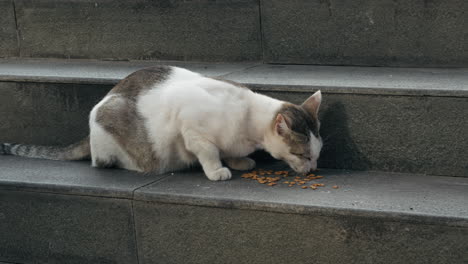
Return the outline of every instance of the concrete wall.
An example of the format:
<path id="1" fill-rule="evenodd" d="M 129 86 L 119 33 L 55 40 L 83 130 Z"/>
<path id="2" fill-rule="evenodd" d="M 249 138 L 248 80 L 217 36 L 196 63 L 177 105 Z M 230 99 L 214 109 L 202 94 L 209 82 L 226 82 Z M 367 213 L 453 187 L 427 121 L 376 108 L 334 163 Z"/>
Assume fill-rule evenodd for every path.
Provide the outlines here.
<path id="1" fill-rule="evenodd" d="M 89 134 L 88 121 L 89 112 L 92 108 L 113 86 L 66 84 L 38 83 L 25 83 L 3 82 L 0 85 L 0 98 L 6 98 L 0 102 L 0 114 L 1 118 L 0 127 L 0 133 L 1 137 L 4 141 L 15 142 L 23 142 L 33 144 L 68 144 L 85 137 Z"/>
<path id="2" fill-rule="evenodd" d="M 0 0 L 0 58 L 9 57 L 14 57 L 19 55 L 19 50 L 17 33 L 15 19 L 15 14 L 14 5 L 12 1 Z"/>
<path id="3" fill-rule="evenodd" d="M 468 21 L 466 17 L 468 6 L 464 0 L 401 1 L 389 0 L 374 1 L 370 0 L 347 1 L 337 0 L 224 0 L 218 1 L 200 0 L 194 1 L 172 0 L 159 1 L 87 0 L 72 1 L 56 0 L 0 0 L 0 57 L 81 58 L 123 60 L 130 59 L 156 59 L 214 61 L 262 61 L 270 63 L 341 65 L 403 66 L 436 66 L 451 67 L 468 66 Z"/>
<path id="4" fill-rule="evenodd" d="M 157 1 L 146 0 L 140 1 L 110 0 L 84 1 L 27 1 L 17 0 L 18 27 L 21 34 L 21 57 L 40 57 L 118 59 L 160 59 L 183 60 L 236 61 L 261 60 L 260 33 L 260 22 L 258 10 L 258 4 L 255 0 L 217 1 L 202 0 L 194 1 L 173 0 Z"/>
<path id="5" fill-rule="evenodd" d="M 354 1 L 332 0 L 296 0 L 292 1 L 272 0 L 263 0 L 261 8 L 262 12 L 262 29 L 264 45 L 264 61 L 274 63 L 323 64 L 346 65 L 433 66 L 468 66 L 468 23 L 467 16 L 468 4 L 463 0 L 442 0 L 430 1 L 414 0 L 406 1 L 384 0 L 358 0 Z"/>

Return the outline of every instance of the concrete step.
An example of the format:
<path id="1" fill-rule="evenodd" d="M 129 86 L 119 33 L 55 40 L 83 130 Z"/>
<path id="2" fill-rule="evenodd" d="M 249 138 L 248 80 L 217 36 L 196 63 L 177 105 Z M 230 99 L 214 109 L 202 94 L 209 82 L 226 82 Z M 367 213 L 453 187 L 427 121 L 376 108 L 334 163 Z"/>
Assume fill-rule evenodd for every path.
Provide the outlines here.
<path id="1" fill-rule="evenodd" d="M 331 0 L 323 1 L 298 0 L 294 1 L 268 0 L 204 1 L 153 1 L 149 0 L 131 1 L 112 1 L 106 0 L 65 2 L 53 0 L 32 1 L 24 0 L 0 0 L 0 57 L 43 58 L 78 58 L 124 60 L 130 59 L 224 61 L 262 61 L 270 63 L 338 65 L 444 67 L 468 67 L 468 56 L 466 14 L 468 8 L 464 0 L 433 0 L 429 2 L 416 0 L 403 1 L 385 0 L 378 1 L 364 0 L 348 2 Z"/>
<path id="2" fill-rule="evenodd" d="M 232 180 L 223 182 L 210 182 L 198 169 L 161 175 L 146 175 L 120 170 L 91 168 L 87 162 L 67 162 L 39 160 L 0 156 L 0 261 L 16 263 L 186 263 L 187 258 L 193 263 L 411 263 L 463 264 L 468 261 L 466 245 L 468 241 L 468 178 L 393 173 L 322 170 L 318 174 L 325 177 L 306 183 L 321 183 L 326 185 L 315 190 L 281 183 L 294 180 L 294 175 L 283 179 L 275 186 L 268 186 L 251 179 L 241 178 L 239 172 L 235 172 Z M 262 169 L 275 171 L 287 169 L 282 162 L 259 164 Z"/>
<path id="3" fill-rule="evenodd" d="M 284 100 L 300 103 L 316 90 L 321 89 L 325 97 L 320 116 L 322 123 L 321 133 L 326 142 L 318 166 L 329 168 L 402 172 L 452 176 L 468 176 L 468 140 L 466 136 L 468 132 L 468 69 L 434 69 L 281 65 L 171 62 L 112 62 L 77 60 L 2 60 L 0 64 L 0 142 L 19 142 L 41 144 L 67 144 L 78 140 L 88 134 L 87 120 L 90 109 L 123 77 L 137 69 L 154 65 L 165 64 L 180 66 L 211 76 L 216 76 L 244 83 L 256 91 Z"/>

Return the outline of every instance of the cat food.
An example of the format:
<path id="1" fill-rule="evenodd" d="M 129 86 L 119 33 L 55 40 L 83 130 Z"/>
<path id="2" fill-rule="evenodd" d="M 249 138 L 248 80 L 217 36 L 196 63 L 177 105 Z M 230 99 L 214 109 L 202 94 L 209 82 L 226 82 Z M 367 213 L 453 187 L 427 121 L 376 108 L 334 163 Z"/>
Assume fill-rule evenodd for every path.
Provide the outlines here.
<path id="1" fill-rule="evenodd" d="M 242 178 L 254 180 L 261 184 L 264 184 L 271 187 L 275 186 L 279 183 L 287 184 L 289 187 L 300 186 L 301 189 L 309 189 L 315 190 L 321 187 L 325 187 L 325 183 L 314 183 L 308 186 L 304 185 L 308 182 L 324 178 L 324 176 L 313 174 L 309 174 L 305 176 L 289 175 L 289 171 L 276 171 L 270 170 L 258 169 L 258 170 L 247 173 L 242 174 Z M 336 185 L 333 185 L 332 188 L 336 189 L 340 188 Z M 293 176 L 294 178 L 287 178 Z"/>
<path id="2" fill-rule="evenodd" d="M 317 187 L 322 187 L 326 185 L 318 183 L 317 183 L 311 185 Z"/>

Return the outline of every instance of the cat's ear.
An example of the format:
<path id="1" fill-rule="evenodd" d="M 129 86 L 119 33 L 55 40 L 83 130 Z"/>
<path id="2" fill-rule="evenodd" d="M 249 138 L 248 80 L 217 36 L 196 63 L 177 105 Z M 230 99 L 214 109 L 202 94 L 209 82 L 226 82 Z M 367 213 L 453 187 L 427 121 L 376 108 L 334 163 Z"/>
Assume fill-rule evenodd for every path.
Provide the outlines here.
<path id="1" fill-rule="evenodd" d="M 312 115 L 316 117 L 318 117 L 318 113 L 319 109 L 322 99 L 321 91 L 320 90 L 316 92 L 305 101 L 301 106 L 303 108 L 309 113 Z"/>
<path id="2" fill-rule="evenodd" d="M 290 123 L 288 119 L 283 115 L 282 114 L 278 114 L 276 117 L 275 124 L 275 129 L 278 134 L 283 136 L 284 135 L 288 133 L 289 133 L 291 124 Z"/>

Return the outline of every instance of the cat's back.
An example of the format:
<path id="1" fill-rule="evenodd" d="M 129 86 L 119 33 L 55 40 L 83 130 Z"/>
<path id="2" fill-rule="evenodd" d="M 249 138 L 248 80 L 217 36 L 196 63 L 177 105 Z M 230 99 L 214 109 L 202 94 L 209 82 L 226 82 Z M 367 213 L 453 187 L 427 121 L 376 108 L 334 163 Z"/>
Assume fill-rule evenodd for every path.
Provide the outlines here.
<path id="1" fill-rule="evenodd" d="M 248 88 L 244 87 L 237 83 L 204 76 L 186 69 L 175 67 L 166 67 L 162 73 L 159 68 L 156 73 L 160 76 L 145 92 L 141 93 L 138 99 L 139 105 L 142 109 L 153 108 L 170 109 L 174 111 L 184 109 L 197 109 L 201 111 L 218 111 L 232 104 L 239 105 L 252 93 Z"/>
<path id="2" fill-rule="evenodd" d="M 206 100 L 210 98 L 212 99 L 222 97 L 239 95 L 239 89 L 248 89 L 236 83 L 207 77 L 195 72 L 182 68 L 171 66 L 155 66 L 135 71 L 122 80 L 110 91 L 108 95 L 118 95 L 136 100 L 143 96 L 148 95 L 152 97 L 157 96 L 163 96 L 169 99 L 188 97 L 195 99 Z"/>
<path id="3" fill-rule="evenodd" d="M 161 85 L 169 80 L 180 79 L 191 79 L 201 77 L 200 74 L 181 68 L 170 66 L 154 66 L 135 71 L 123 79 L 110 91 L 108 95 L 118 95 L 130 98 L 135 98 L 153 89 L 159 88 Z"/>
<path id="4" fill-rule="evenodd" d="M 165 134 L 172 135 L 177 134 L 182 127 L 201 127 L 213 135 L 221 134 L 221 131 L 225 130 L 226 126 L 236 126 L 246 120 L 249 111 L 253 93 L 252 91 L 236 83 L 203 76 L 203 75 L 184 69 L 171 66 L 169 75 L 160 83 L 156 85 L 150 90 L 139 97 L 137 102 L 138 112 L 145 118 L 147 126 L 152 131 L 158 131 L 159 135 Z M 229 130 L 236 132 L 235 127 Z"/>

